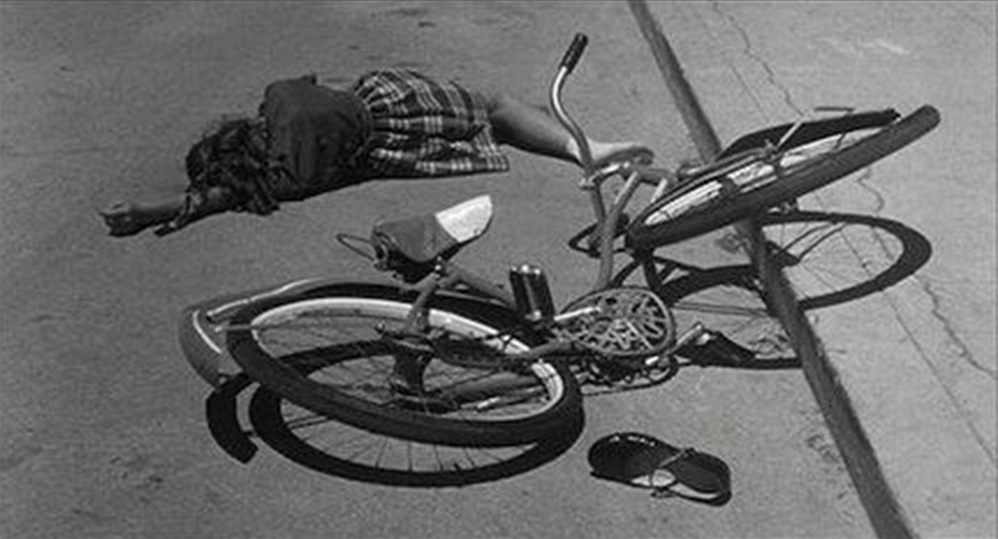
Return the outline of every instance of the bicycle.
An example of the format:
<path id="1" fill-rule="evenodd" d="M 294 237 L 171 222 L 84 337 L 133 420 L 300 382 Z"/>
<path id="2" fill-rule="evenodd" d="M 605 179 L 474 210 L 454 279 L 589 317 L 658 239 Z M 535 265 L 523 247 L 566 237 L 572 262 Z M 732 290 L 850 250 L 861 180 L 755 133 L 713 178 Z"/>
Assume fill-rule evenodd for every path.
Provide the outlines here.
<path id="1" fill-rule="evenodd" d="M 580 187 L 588 193 L 597 222 L 585 232 L 586 252 L 599 259 L 599 272 L 592 290 L 558 310 L 553 304 L 544 273 L 530 265 L 511 269 L 509 290 L 451 262 L 453 255 L 482 236 L 491 218 L 491 199 L 482 196 L 434 214 L 376 224 L 369 238 L 340 233 L 337 241 L 371 261 L 376 269 L 393 273 L 403 282 L 393 285 L 343 281 L 336 278 L 296 281 L 273 288 L 211 300 L 184 310 L 180 331 L 184 354 L 201 377 L 217 388 L 238 375 L 244 385 L 255 381 L 274 394 L 310 411 L 374 433 L 423 443 L 475 447 L 497 447 L 538 442 L 584 420 L 578 376 L 583 373 L 608 383 L 634 376 L 653 378 L 667 371 L 677 355 L 712 334 L 699 323 L 679 335 L 669 306 L 653 288 L 660 278 L 650 253 L 655 249 L 700 235 L 791 201 L 905 147 L 935 127 L 940 113 L 927 105 L 903 118 L 893 110 L 843 114 L 831 119 L 805 119 L 751 133 L 735 141 L 712 162 L 674 172 L 636 160 L 594 165 L 583 131 L 562 106 L 561 91 L 589 41 L 579 33 L 562 59 L 550 87 L 551 108 L 582 148 L 583 178 Z M 625 250 L 643 267 L 648 286 L 611 285 L 616 240 L 622 236 Z M 622 216 L 640 184 L 655 187 L 650 200 L 631 220 Z M 608 205 L 602 186 L 612 178 L 623 179 L 624 186 Z M 222 362 L 233 361 L 238 370 L 223 372 Z"/>

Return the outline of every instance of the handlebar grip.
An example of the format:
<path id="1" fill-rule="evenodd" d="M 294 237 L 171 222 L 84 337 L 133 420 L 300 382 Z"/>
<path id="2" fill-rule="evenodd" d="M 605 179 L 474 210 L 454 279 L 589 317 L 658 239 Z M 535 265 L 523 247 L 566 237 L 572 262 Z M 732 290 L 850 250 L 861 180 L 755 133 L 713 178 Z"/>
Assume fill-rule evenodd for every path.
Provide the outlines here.
<path id="1" fill-rule="evenodd" d="M 570 46 L 562 60 L 560 66 L 567 69 L 568 72 L 573 71 L 588 43 L 588 37 L 582 33 L 577 33 L 574 38 Z"/>

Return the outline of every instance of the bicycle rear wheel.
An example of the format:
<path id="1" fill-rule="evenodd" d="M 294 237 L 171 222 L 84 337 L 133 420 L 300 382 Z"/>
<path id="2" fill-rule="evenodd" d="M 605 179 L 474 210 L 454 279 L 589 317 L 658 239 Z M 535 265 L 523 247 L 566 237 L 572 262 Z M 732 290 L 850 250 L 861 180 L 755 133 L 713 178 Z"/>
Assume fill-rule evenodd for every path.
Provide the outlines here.
<path id="1" fill-rule="evenodd" d="M 236 315 L 229 330 L 227 346 L 234 360 L 263 386 L 291 402 L 325 416 L 373 432 L 430 444 L 495 447 L 535 442 L 557 434 L 579 421 L 582 413 L 581 396 L 577 382 L 566 366 L 539 361 L 527 364 L 510 361 L 509 355 L 523 352 L 542 341 L 536 336 L 521 330 L 516 336 L 504 332 L 504 328 L 517 327 L 517 316 L 494 304 L 455 296 L 435 296 L 428 317 L 433 347 L 408 347 L 385 335 L 404 326 L 414 297 L 387 286 L 364 284 L 332 286 L 294 297 L 261 302 Z M 421 367 L 418 386 L 399 386 L 396 362 L 417 362 Z"/>
<path id="2" fill-rule="evenodd" d="M 936 126 L 939 121 L 939 112 L 931 106 L 923 106 L 905 118 L 886 127 L 845 131 L 791 148 L 783 154 L 778 168 L 757 160 L 724 176 L 709 175 L 684 186 L 654 202 L 633 220 L 627 231 L 628 247 L 645 250 L 685 240 L 730 224 L 812 191 L 865 167 L 913 142 Z"/>

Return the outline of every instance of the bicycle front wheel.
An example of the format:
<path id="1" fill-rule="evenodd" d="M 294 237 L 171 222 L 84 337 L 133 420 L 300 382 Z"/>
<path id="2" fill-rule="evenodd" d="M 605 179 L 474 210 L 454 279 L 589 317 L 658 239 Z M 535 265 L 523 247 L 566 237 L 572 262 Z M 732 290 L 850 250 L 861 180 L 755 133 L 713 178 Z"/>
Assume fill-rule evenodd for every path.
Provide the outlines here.
<path id="1" fill-rule="evenodd" d="M 251 306 L 235 317 L 228 333 L 227 348 L 235 361 L 263 386 L 291 402 L 325 416 L 376 433 L 429 444 L 493 447 L 530 443 L 554 436 L 582 420 L 581 394 L 576 380 L 566 366 L 540 361 L 527 363 L 511 360 L 510 355 L 522 353 L 541 342 L 539 337 L 520 330 L 515 337 L 503 330 L 517 326 L 516 315 L 496 305 L 463 297 L 438 296 L 430 303 L 428 341 L 410 347 L 391 336 L 404 326 L 415 296 L 381 285 L 345 284 L 328 287 L 291 298 L 281 298 Z"/>
<path id="2" fill-rule="evenodd" d="M 790 148 L 782 154 L 777 165 L 757 160 L 724 175 L 708 175 L 668 194 L 653 203 L 635 218 L 626 232 L 629 247 L 644 250 L 685 240 L 733 223 L 803 195 L 865 167 L 911 143 L 935 127 L 939 121 L 939 112 L 931 106 L 923 106 L 907 117 L 885 127 L 844 131 Z"/>

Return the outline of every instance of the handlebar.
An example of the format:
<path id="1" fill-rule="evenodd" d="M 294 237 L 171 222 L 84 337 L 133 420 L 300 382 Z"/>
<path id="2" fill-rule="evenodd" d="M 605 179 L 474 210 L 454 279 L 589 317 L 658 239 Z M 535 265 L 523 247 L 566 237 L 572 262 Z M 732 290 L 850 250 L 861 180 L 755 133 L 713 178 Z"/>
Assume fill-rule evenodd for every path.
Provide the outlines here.
<path id="1" fill-rule="evenodd" d="M 565 69 L 569 74 L 573 71 L 577 63 L 588 44 L 588 38 L 585 34 L 579 33 L 575 35 L 575 36 L 569 48 L 566 52 L 561 62 L 560 67 Z"/>
<path id="2" fill-rule="evenodd" d="M 549 97 L 552 110 L 555 116 L 575 140 L 579 148 L 581 163 L 587 175 L 591 173 L 594 167 L 591 151 L 588 144 L 588 140 L 579 126 L 566 112 L 561 101 L 561 91 L 567 77 L 575 68 L 588 43 L 588 37 L 584 34 L 580 33 L 575 35 L 574 39 L 563 57 L 556 74 L 551 84 Z"/>
<path id="3" fill-rule="evenodd" d="M 588 192 L 597 225 L 593 230 L 600 230 L 598 250 L 600 259 L 600 270 L 595 289 L 599 290 L 607 286 L 612 275 L 613 259 L 612 242 L 624 208 L 640 183 L 653 183 L 656 187 L 656 197 L 670 184 L 674 175 L 660 169 L 654 169 L 630 163 L 625 166 L 607 165 L 597 172 L 588 139 L 581 128 L 565 110 L 561 98 L 562 88 L 567 78 L 577 65 L 588 44 L 588 36 L 578 32 L 563 57 L 550 87 L 550 106 L 554 115 L 575 141 L 579 151 L 579 160 L 584 170 L 584 178 L 579 187 Z M 626 176 L 625 185 L 608 209 L 604 202 L 600 185 L 605 180 L 619 175 Z"/>

